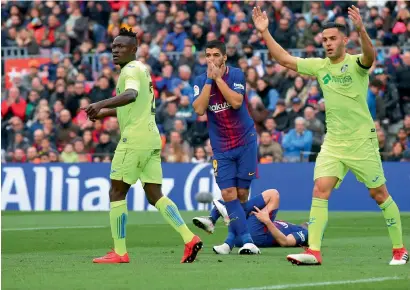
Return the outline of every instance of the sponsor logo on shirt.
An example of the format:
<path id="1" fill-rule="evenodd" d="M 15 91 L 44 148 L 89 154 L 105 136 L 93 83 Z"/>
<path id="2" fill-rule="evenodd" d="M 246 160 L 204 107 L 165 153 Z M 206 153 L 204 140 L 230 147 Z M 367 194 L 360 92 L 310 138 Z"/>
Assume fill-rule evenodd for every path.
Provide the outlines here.
<path id="1" fill-rule="evenodd" d="M 242 84 L 234 83 L 234 89 L 240 89 L 244 90 L 245 89 L 243 85 Z"/>
<path id="2" fill-rule="evenodd" d="M 331 76 L 330 74 L 326 74 L 322 79 L 323 82 L 326 86 L 331 80 L 334 84 L 335 83 L 343 85 L 347 85 L 351 84 L 353 80 L 352 79 L 350 75 L 340 76 Z"/>
<path id="3" fill-rule="evenodd" d="M 217 113 L 230 109 L 232 107 L 229 103 L 225 102 L 223 103 L 218 103 L 211 105 L 208 106 L 208 109 L 213 112 L 216 113 Z"/>
<path id="4" fill-rule="evenodd" d="M 200 94 L 199 89 L 199 88 L 196 84 L 193 89 L 194 89 L 194 96 L 198 96 Z"/>

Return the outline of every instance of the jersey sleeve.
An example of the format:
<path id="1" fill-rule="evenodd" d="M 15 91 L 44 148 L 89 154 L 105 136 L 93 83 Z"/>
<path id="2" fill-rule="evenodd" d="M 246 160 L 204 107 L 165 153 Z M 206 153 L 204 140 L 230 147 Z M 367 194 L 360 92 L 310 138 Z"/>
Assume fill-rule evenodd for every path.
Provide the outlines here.
<path id="1" fill-rule="evenodd" d="M 246 88 L 246 82 L 244 73 L 242 71 L 238 71 L 235 75 L 233 79 L 233 84 L 231 88 L 231 89 L 237 93 L 242 94 L 240 95 L 245 96 Z"/>
<path id="2" fill-rule="evenodd" d="M 307 243 L 308 239 L 307 230 L 299 230 L 301 231 L 292 232 L 291 235 L 293 235 L 296 241 L 296 245 L 305 245 Z"/>
<path id="3" fill-rule="evenodd" d="M 362 64 L 361 61 L 362 54 L 358 54 L 360 55 L 352 55 L 353 59 L 355 63 L 355 67 L 357 72 L 362 75 L 368 75 L 369 73 L 369 69 L 372 67 L 367 67 Z"/>
<path id="4" fill-rule="evenodd" d="M 320 58 L 297 58 L 297 72 L 301 74 L 313 76 L 317 76 L 317 73 L 321 66 L 324 60 Z"/>
<path id="5" fill-rule="evenodd" d="M 132 89 L 138 91 L 140 91 L 140 70 L 137 66 L 131 65 L 129 65 L 124 68 L 124 91 L 128 89 Z"/>
<path id="6" fill-rule="evenodd" d="M 195 101 L 199 96 L 203 88 L 204 84 L 202 79 L 201 76 L 199 76 L 195 78 L 193 84 L 193 97 L 192 101 Z"/>

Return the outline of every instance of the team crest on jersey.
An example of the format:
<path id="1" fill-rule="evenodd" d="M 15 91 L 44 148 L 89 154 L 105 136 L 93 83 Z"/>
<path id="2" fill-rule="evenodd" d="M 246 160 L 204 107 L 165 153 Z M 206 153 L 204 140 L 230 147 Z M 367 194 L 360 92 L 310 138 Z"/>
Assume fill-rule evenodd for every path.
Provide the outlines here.
<path id="1" fill-rule="evenodd" d="M 200 95 L 199 94 L 199 88 L 196 84 L 193 89 L 194 89 L 194 96 Z"/>
<path id="2" fill-rule="evenodd" d="M 341 72 L 344 73 L 348 70 L 348 64 L 346 64 L 341 67 Z"/>

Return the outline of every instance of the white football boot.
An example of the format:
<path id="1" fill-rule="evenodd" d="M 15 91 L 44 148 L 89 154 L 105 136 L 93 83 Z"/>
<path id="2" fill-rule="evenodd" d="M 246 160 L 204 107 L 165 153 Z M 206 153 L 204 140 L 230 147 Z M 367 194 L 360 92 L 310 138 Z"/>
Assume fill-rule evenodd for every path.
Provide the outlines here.
<path id="1" fill-rule="evenodd" d="M 213 234 L 215 227 L 210 217 L 204 216 L 200 216 L 202 217 L 194 217 L 193 220 L 193 224 L 199 228 L 204 230 L 205 231 L 210 234 Z"/>
<path id="2" fill-rule="evenodd" d="M 261 251 L 259 249 L 255 244 L 251 243 L 246 243 L 239 249 L 238 254 L 243 255 L 248 255 L 261 254 Z"/>
<path id="3" fill-rule="evenodd" d="M 229 245 L 226 243 L 223 244 L 218 246 L 214 246 L 213 249 L 213 250 L 216 254 L 225 255 L 230 254 L 231 250 Z"/>

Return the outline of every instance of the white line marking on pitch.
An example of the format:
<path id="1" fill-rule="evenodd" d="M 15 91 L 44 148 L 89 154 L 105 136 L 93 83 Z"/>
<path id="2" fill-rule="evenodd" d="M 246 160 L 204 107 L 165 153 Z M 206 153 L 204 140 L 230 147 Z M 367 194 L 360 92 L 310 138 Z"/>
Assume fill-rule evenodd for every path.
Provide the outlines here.
<path id="1" fill-rule="evenodd" d="M 392 280 L 400 280 L 405 278 L 395 277 L 381 277 L 379 278 L 372 278 L 355 280 L 335 281 L 324 282 L 310 283 L 296 284 L 292 284 L 274 285 L 261 287 L 245 288 L 240 288 L 230 289 L 233 290 L 259 290 L 282 289 L 299 288 L 308 287 L 320 286 L 337 285 L 350 284 L 367 283 L 371 283 Z"/>
<path id="2" fill-rule="evenodd" d="M 29 231 L 44 230 L 48 230 L 67 229 L 87 229 L 102 228 L 106 228 L 110 226 L 60 226 L 56 226 L 54 227 L 41 227 L 23 228 L 2 228 L 1 231 Z"/>

